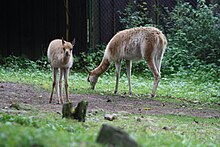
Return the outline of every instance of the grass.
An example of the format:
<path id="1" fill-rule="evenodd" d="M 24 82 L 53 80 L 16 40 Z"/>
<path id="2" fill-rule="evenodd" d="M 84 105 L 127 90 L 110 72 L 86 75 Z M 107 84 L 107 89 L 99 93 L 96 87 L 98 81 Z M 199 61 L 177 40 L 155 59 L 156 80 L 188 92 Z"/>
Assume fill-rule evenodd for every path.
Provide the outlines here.
<path id="1" fill-rule="evenodd" d="M 220 103 L 220 79 L 208 80 L 208 76 L 205 80 L 200 80 L 200 77 L 205 76 L 205 72 L 204 75 L 188 75 L 184 76 L 176 74 L 169 77 L 162 77 L 157 92 L 157 99 L 163 101 L 164 99 L 168 101 L 174 99 L 180 99 L 178 98 L 186 99 L 186 101 L 198 102 L 203 103 Z M 1 68 L 0 71 L 1 81 L 8 81 L 15 82 L 26 83 L 41 87 L 50 91 L 52 83 L 52 72 L 49 70 L 17 69 L 17 70 L 10 68 Z M 77 93 L 90 93 L 105 94 L 112 95 L 114 90 L 115 83 L 115 79 L 114 75 L 106 73 L 100 77 L 96 87 L 95 91 L 91 90 L 88 82 L 87 81 L 87 74 L 71 71 L 69 79 L 69 86 L 70 92 Z M 143 75 L 136 75 L 132 74 L 132 84 L 134 96 L 144 96 L 151 93 L 151 90 L 153 86 L 153 77 L 142 74 Z M 126 75 L 122 73 L 119 83 L 119 94 L 123 94 L 128 92 L 128 87 Z"/>
<path id="2" fill-rule="evenodd" d="M 220 122 L 219 118 L 202 118 L 186 116 L 168 115 L 161 115 L 157 116 L 153 115 L 148 115 L 143 117 L 137 114 L 128 114 L 120 112 L 117 113 L 118 119 L 111 122 L 104 119 L 103 116 L 106 112 L 100 111 L 96 114 L 87 115 L 87 119 L 85 123 L 80 123 L 74 120 L 62 119 L 60 114 L 55 113 L 43 112 L 36 110 L 31 110 L 26 113 L 16 112 L 18 111 L 10 112 L 0 111 L 0 146 L 103 146 L 96 143 L 97 136 L 102 124 L 109 124 L 121 128 L 130 134 L 130 136 L 142 146 L 220 146 Z M 186 101 L 199 102 L 199 104 L 206 104 L 213 105 L 219 103 L 220 89 L 219 91 L 220 83 L 219 79 L 209 80 L 204 80 L 200 79 L 203 75 L 182 75 L 177 74 L 170 76 L 165 76 L 162 78 L 157 91 L 157 100 L 162 101 L 168 101 L 177 103 L 179 99 L 185 99 Z M 42 70 L 27 68 L 28 69 L 12 68 L 8 68 L 0 67 L 0 81 L 9 82 L 16 82 L 29 84 L 41 87 L 50 91 L 52 83 L 51 72 L 50 70 Z M 85 93 L 105 95 L 112 95 L 115 83 L 115 77 L 111 74 L 106 73 L 100 77 L 100 78 L 95 91 L 89 90 L 89 83 L 86 81 L 87 77 L 86 73 L 71 72 L 69 79 L 70 91 L 72 93 Z M 150 94 L 153 82 L 153 78 L 144 74 L 140 75 L 132 74 L 132 80 L 133 92 L 135 97 L 145 97 L 146 94 Z M 127 80 L 125 74 L 122 73 L 119 85 L 119 94 L 123 94 L 128 91 Z M 141 121 L 137 121 L 137 118 L 141 118 Z"/>
<path id="3" fill-rule="evenodd" d="M 0 146 L 51 146 L 51 142 L 55 146 L 102 146 L 95 142 L 97 136 L 102 124 L 107 124 L 122 128 L 124 130 L 129 133 L 131 137 L 143 146 L 215 146 L 220 146 L 220 120 L 213 118 L 208 119 L 193 117 L 169 115 L 157 116 L 144 116 L 141 121 L 137 121 L 137 118 L 142 116 L 122 113 L 117 113 L 118 119 L 111 122 L 103 119 L 104 112 L 100 111 L 94 115 L 88 115 L 87 119 L 85 123 L 80 123 L 74 120 L 62 119 L 60 114 L 51 113 L 31 112 L 24 114 L 10 114 L 3 112 L 0 113 Z"/>

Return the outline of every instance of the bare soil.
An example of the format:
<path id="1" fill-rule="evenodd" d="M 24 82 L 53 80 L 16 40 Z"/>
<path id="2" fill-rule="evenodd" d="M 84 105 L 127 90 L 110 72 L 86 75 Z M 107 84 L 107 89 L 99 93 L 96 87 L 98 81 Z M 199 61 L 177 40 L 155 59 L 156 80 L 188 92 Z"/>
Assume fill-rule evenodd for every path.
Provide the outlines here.
<path id="1" fill-rule="evenodd" d="M 125 96 L 113 96 L 105 95 L 105 96 L 94 94 L 70 94 L 70 99 L 75 105 L 82 100 L 86 100 L 89 102 L 88 109 L 91 110 L 102 110 L 108 112 L 116 113 L 121 111 L 131 113 L 144 115 L 151 114 L 156 115 L 169 114 L 182 115 L 202 117 L 209 118 L 220 118 L 220 111 L 204 105 L 197 104 L 196 106 L 190 105 L 186 105 L 183 103 L 173 104 L 175 103 L 161 102 L 151 98 L 144 97 L 140 98 Z M 62 105 L 56 104 L 55 99 L 51 105 L 49 102 L 50 92 L 34 86 L 30 85 L 16 83 L 4 82 L 0 82 L 0 111 L 6 109 L 10 109 L 11 103 L 16 103 L 29 106 L 32 108 L 38 109 L 41 111 L 57 112 L 61 113 Z M 56 98 L 56 95 L 53 96 Z"/>

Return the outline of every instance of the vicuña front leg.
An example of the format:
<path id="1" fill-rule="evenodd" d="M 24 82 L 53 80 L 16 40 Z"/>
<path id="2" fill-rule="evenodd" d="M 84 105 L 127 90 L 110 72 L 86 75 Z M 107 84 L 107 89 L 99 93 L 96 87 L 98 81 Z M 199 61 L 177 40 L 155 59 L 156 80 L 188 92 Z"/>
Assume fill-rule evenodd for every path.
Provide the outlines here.
<path id="1" fill-rule="evenodd" d="M 129 90 L 129 95 L 133 94 L 132 93 L 131 80 L 131 73 L 132 65 L 132 61 L 130 60 L 126 60 L 126 67 L 127 75 Z"/>
<path id="2" fill-rule="evenodd" d="M 115 63 L 116 71 L 116 82 L 114 94 L 116 94 L 118 90 L 118 85 L 120 73 L 120 67 L 121 69 L 120 63 L 119 61 L 119 63 Z"/>
<path id="3" fill-rule="evenodd" d="M 65 85 L 66 99 L 67 102 L 70 102 L 69 98 L 68 87 L 68 78 L 69 72 L 69 68 L 65 68 L 64 71 L 64 75 Z"/>
<path id="4" fill-rule="evenodd" d="M 63 100 L 62 91 L 62 80 L 64 71 L 61 67 L 60 69 L 60 76 L 59 85 L 59 89 L 60 93 L 58 99 L 59 97 L 58 102 L 59 103 L 63 104 Z"/>
<path id="5" fill-rule="evenodd" d="M 57 68 L 53 68 L 52 70 L 53 74 L 53 81 L 52 86 L 52 90 L 49 102 L 50 104 L 52 101 L 54 90 L 55 86 L 57 88 L 57 83 L 58 85 L 57 80 L 57 78 L 56 80 L 58 69 Z M 57 91 L 57 89 L 55 90 Z"/>

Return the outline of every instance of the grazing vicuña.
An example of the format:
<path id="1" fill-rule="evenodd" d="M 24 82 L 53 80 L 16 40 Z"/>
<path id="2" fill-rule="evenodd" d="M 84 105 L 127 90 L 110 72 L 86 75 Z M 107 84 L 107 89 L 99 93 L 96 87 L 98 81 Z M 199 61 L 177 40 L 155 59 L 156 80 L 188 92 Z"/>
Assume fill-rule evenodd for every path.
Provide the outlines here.
<path id="1" fill-rule="evenodd" d="M 161 76 L 160 74 L 161 62 L 166 48 L 167 42 L 165 35 L 158 29 L 154 27 L 139 27 L 137 28 L 127 29 L 119 32 L 110 40 L 105 50 L 104 56 L 99 66 L 92 71 L 88 71 L 89 73 L 88 81 L 89 81 L 92 89 L 94 89 L 100 75 L 104 73 L 108 68 L 112 60 L 115 64 L 116 70 L 116 82 L 115 89 L 114 93 L 117 93 L 118 89 L 118 84 L 120 72 L 120 65 L 122 59 L 126 60 L 126 66 L 127 74 L 129 89 L 129 94 L 132 94 L 131 82 L 131 73 L 132 61 L 143 59 L 147 61 L 148 66 L 152 72 L 154 77 L 154 83 L 152 92 L 151 96 L 154 97 L 156 94 L 156 90 L 158 86 L 159 80 Z"/>

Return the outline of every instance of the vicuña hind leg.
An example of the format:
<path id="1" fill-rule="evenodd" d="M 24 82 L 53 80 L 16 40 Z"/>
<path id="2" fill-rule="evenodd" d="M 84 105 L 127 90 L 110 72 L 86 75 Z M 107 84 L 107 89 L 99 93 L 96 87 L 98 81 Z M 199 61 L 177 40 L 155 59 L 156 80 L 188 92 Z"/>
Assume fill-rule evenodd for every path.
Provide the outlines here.
<path id="1" fill-rule="evenodd" d="M 155 97 L 156 96 L 156 92 L 160 78 L 160 75 L 157 69 L 153 59 L 148 59 L 147 62 L 149 67 L 153 74 L 154 78 L 154 83 L 152 91 L 151 97 Z"/>

